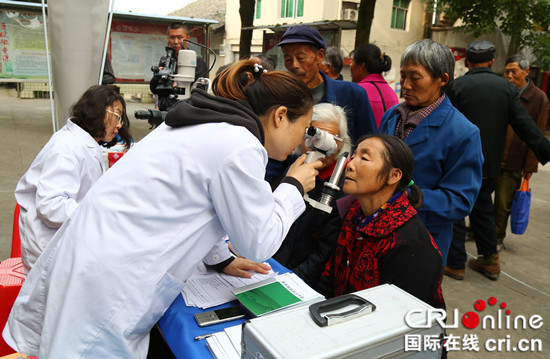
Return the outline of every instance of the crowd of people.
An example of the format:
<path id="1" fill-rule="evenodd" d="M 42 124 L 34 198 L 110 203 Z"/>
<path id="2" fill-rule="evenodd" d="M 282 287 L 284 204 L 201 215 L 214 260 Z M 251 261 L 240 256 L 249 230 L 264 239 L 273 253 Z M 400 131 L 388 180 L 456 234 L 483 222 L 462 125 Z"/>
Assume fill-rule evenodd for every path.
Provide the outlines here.
<path id="1" fill-rule="evenodd" d="M 7 343 L 20 352 L 42 358 L 111 356 L 145 358 L 151 352 L 149 334 L 200 262 L 231 275 L 250 277 L 250 271 L 266 273 L 270 268 L 261 262 L 272 256 L 328 298 L 390 282 L 436 308 L 446 309 L 441 284 L 443 274 L 463 280 L 465 271 L 465 218 L 469 216 L 479 255 L 468 266 L 494 280 L 500 273 L 498 249 L 506 231 L 511 192 L 536 170 L 537 160 L 544 164 L 550 159 L 550 144 L 541 130 L 548 112 L 548 98 L 528 79 L 529 63 L 518 55 L 506 61 L 506 79 L 491 72 L 496 47 L 488 41 L 473 41 L 466 50 L 467 75 L 454 80 L 455 59 L 447 46 L 425 38 L 406 47 L 399 62 L 403 103 L 381 75 L 392 67 L 392 59 L 374 44 L 362 44 L 351 53 L 351 81 L 342 80 L 342 51 L 328 46 L 316 28 L 299 25 L 288 28 L 280 40 L 286 71 L 275 69 L 275 63 L 260 53 L 220 69 L 213 81 L 211 93 L 199 88 L 192 91 L 189 100 L 174 102 L 162 124 L 136 144 L 108 172 L 101 159 L 100 145 L 111 145 L 117 135 L 129 147 L 131 140 L 124 100 L 113 86 L 92 86 L 74 106 L 65 127 L 53 135 L 17 186 L 15 194 L 21 207 L 20 224 L 23 262 L 28 275 L 2 334 Z M 337 151 L 319 160 L 306 162 L 304 134 L 312 126 L 333 136 Z M 334 170 L 337 159 L 348 154 L 346 169 L 338 184 L 331 213 L 324 213 L 303 200 L 305 194 L 318 201 Z M 176 49 L 188 36 L 186 27 L 170 26 L 168 44 Z M 497 188 L 494 208 L 491 196 Z"/>

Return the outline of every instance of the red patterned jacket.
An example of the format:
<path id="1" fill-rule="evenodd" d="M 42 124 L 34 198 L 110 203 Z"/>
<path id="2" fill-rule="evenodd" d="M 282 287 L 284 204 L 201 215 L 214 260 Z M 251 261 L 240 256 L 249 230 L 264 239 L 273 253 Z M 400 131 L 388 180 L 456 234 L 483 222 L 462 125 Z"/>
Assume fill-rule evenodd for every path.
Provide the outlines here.
<path id="1" fill-rule="evenodd" d="M 446 308 L 441 290 L 442 268 L 441 255 L 434 241 L 408 200 L 406 194 L 403 194 L 363 228 L 357 229 L 357 219 L 360 208 L 358 201 L 353 202 L 346 216 L 339 236 L 337 248 L 333 259 L 327 263 L 323 276 L 329 278 L 334 287 L 333 293 L 337 296 L 373 287 L 381 284 L 390 283 L 399 287 L 436 308 Z M 327 294 L 327 289 L 319 289 Z"/>

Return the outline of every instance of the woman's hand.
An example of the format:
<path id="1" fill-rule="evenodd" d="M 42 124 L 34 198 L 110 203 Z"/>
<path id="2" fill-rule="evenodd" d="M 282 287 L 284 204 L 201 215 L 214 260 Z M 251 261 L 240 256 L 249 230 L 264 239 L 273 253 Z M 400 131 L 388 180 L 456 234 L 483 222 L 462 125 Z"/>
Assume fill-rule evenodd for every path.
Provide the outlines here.
<path id="1" fill-rule="evenodd" d="M 264 274 L 268 274 L 271 268 L 269 265 L 252 261 L 248 259 L 244 258 L 235 258 L 232 262 L 223 269 L 223 272 L 230 275 L 246 278 L 251 278 L 252 276 L 249 271 L 255 271 Z"/>
<path id="2" fill-rule="evenodd" d="M 287 176 L 292 177 L 299 181 L 302 185 L 305 193 L 311 191 L 315 186 L 315 179 L 318 174 L 318 170 L 316 170 L 324 165 L 320 160 L 310 163 L 304 164 L 306 157 L 305 154 L 301 156 L 292 164 L 287 173 Z"/>
<path id="3" fill-rule="evenodd" d="M 241 258 L 246 258 L 242 256 L 234 249 L 234 248 L 231 242 L 229 240 L 227 244 L 229 249 L 236 257 Z"/>

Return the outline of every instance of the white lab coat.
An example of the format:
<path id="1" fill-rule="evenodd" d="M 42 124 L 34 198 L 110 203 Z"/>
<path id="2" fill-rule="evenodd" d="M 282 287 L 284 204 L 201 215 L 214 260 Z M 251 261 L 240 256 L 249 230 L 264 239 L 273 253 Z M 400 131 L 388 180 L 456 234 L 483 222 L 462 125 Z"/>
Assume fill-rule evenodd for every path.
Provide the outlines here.
<path id="1" fill-rule="evenodd" d="M 273 255 L 281 244 L 294 220 L 306 209 L 303 198 L 295 186 L 283 182 L 274 193 L 264 179 L 267 153 L 256 137 L 243 127 L 220 122 L 173 129 L 163 124 L 138 143 L 112 168 L 101 177 L 75 212 L 54 237 L 29 274 L 11 313 L 3 334 L 7 343 L 21 352 L 43 358 L 145 358 L 148 350 L 149 332 L 183 288 L 183 283 L 202 259 L 209 264 L 218 263 L 230 256 L 221 239 L 226 232 L 237 251 L 250 259 L 261 261 Z"/>
<path id="2" fill-rule="evenodd" d="M 53 135 L 37 156 L 28 170 L 19 181 L 15 191 L 15 197 L 20 206 L 19 226 L 20 230 L 22 260 L 25 271 L 28 272 L 55 233 L 74 211 L 79 203 L 91 187 L 106 170 L 102 155 L 101 147 L 93 137 L 69 119 L 66 125 Z"/>

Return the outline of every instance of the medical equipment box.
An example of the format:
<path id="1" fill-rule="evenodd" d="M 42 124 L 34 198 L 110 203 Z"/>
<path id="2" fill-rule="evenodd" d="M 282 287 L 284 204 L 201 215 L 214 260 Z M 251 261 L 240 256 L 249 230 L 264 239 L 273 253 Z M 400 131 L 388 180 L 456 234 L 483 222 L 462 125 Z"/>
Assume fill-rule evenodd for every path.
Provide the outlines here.
<path id="1" fill-rule="evenodd" d="M 342 303 L 334 305 L 330 301 L 337 301 L 339 297 L 334 298 L 308 306 L 303 306 L 252 319 L 245 322 L 242 329 L 242 346 L 241 357 L 247 359 L 279 359 L 364 358 L 440 358 L 442 353 L 442 337 L 443 329 L 436 318 L 442 318 L 444 314 L 394 285 L 385 284 L 376 287 L 354 293 L 356 303 Z M 335 310 L 327 315 L 316 308 L 327 302 L 324 309 Z M 360 305 L 357 299 L 365 299 L 368 304 Z M 316 320 L 325 322 L 317 325 Z M 366 314 L 358 313 L 361 309 Z"/>

